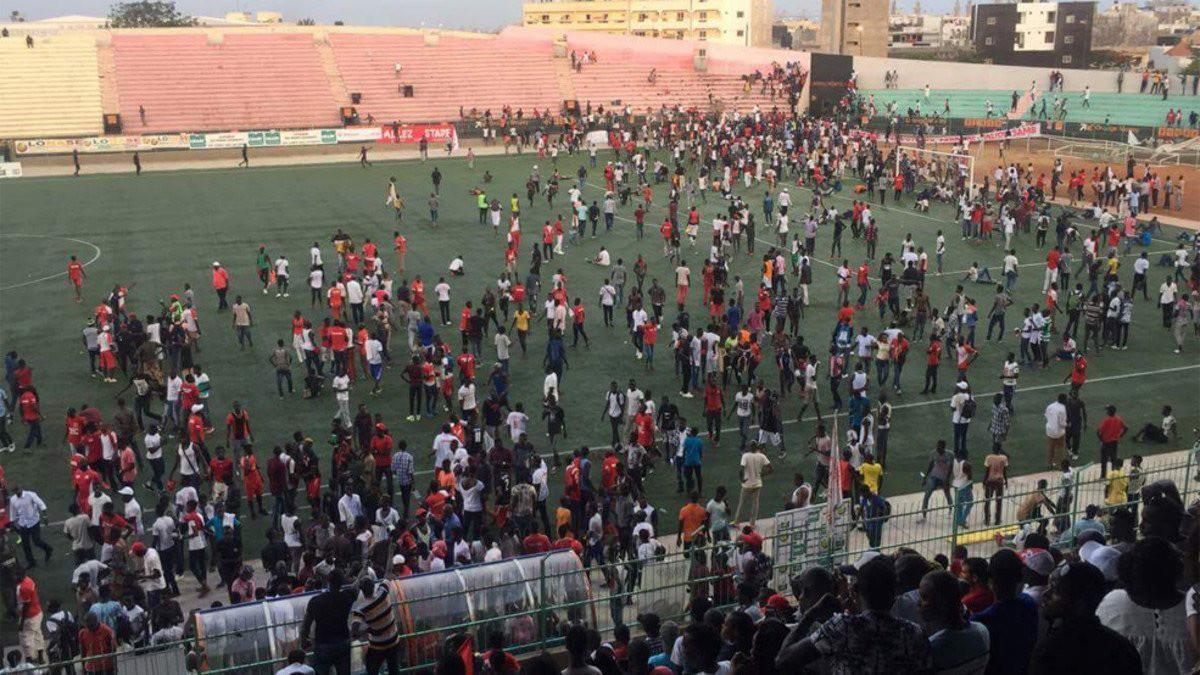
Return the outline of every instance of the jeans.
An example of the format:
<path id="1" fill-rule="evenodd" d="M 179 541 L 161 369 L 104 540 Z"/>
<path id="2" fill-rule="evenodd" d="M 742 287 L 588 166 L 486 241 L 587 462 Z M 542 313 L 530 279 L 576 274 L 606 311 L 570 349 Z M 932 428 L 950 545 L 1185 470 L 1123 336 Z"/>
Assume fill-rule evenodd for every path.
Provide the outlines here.
<path id="1" fill-rule="evenodd" d="M 693 481 L 695 482 L 696 490 L 703 494 L 703 479 L 700 465 L 685 465 L 683 468 L 684 480 L 687 492 L 691 492 L 693 488 Z"/>
<path id="2" fill-rule="evenodd" d="M 332 643 L 316 645 L 314 650 L 313 667 L 318 675 L 327 675 L 335 670 L 339 675 L 351 675 L 351 646 L 349 641 L 340 641 Z"/>
<path id="3" fill-rule="evenodd" d="M 179 592 L 176 576 L 177 566 L 179 564 L 178 555 L 178 549 L 175 545 L 159 551 L 163 569 L 163 575 L 167 590 L 175 593 Z"/>
<path id="4" fill-rule="evenodd" d="M 235 326 L 237 340 L 240 348 L 244 348 L 247 344 L 251 347 L 253 347 L 253 341 L 249 326 Z"/>
<path id="5" fill-rule="evenodd" d="M 280 397 L 284 396 L 284 381 L 287 385 L 287 392 L 290 394 L 294 392 L 291 370 L 277 370 L 275 376 L 278 393 Z"/>
<path id="6" fill-rule="evenodd" d="M 953 501 L 951 497 L 950 488 L 946 481 L 932 476 L 927 476 L 924 482 L 925 489 L 922 504 L 922 517 L 927 510 L 932 493 L 939 490 L 944 494 L 947 505 L 951 505 Z"/>
<path id="7" fill-rule="evenodd" d="M 40 448 L 43 444 L 43 438 L 40 420 L 34 420 L 26 423 L 28 428 L 27 436 L 23 447 L 27 449 L 31 447 L 35 441 Z"/>
<path id="8" fill-rule="evenodd" d="M 965 458 L 967 454 L 967 438 L 969 427 L 969 422 L 954 423 L 954 440 L 953 449 L 956 456 Z"/>
<path id="9" fill-rule="evenodd" d="M 972 483 L 956 489 L 955 502 L 955 522 L 961 527 L 966 527 L 968 517 L 973 505 L 973 494 Z"/>
<path id="10" fill-rule="evenodd" d="M 188 550 L 188 566 L 191 571 L 201 586 L 206 586 L 207 572 L 204 549 Z"/>
<path id="11" fill-rule="evenodd" d="M 987 340 L 991 340 L 994 327 L 999 327 L 999 339 L 1002 340 L 1005 334 L 1005 315 L 1002 313 L 991 315 L 989 320 L 986 337 Z"/>

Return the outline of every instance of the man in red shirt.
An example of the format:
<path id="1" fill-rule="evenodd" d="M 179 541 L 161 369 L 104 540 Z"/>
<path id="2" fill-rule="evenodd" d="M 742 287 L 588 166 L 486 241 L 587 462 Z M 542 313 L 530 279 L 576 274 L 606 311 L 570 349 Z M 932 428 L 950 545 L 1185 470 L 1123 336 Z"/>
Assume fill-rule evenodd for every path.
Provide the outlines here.
<path id="1" fill-rule="evenodd" d="M 224 447 L 218 446 L 215 450 L 216 456 L 209 463 L 210 477 L 212 481 L 212 503 L 224 502 L 228 494 L 228 487 L 232 478 L 234 465 L 232 460 L 226 456 Z"/>
<path id="2" fill-rule="evenodd" d="M 927 363 L 924 387 L 921 394 L 936 393 L 936 391 L 941 350 L 942 345 L 940 340 L 933 338 L 930 342 L 926 352 L 927 356 Z"/>
<path id="3" fill-rule="evenodd" d="M 723 398 L 723 392 L 713 376 L 709 376 L 704 392 L 704 399 L 707 433 L 714 442 L 719 443 L 721 431 L 721 420 L 724 403 Z"/>
<path id="4" fill-rule="evenodd" d="M 522 542 L 523 550 L 525 554 L 545 553 L 551 550 L 551 541 L 546 535 L 536 530 L 536 525 L 531 525 L 527 531 L 527 533 Z"/>
<path id="5" fill-rule="evenodd" d="M 46 648 L 42 627 L 43 614 L 35 581 L 18 565 L 15 572 L 19 639 L 21 650 L 26 659 L 35 663 L 44 663 Z"/>
<path id="6" fill-rule="evenodd" d="M 394 495 L 393 475 L 391 469 L 391 455 L 394 445 L 393 439 L 384 424 L 378 423 L 375 427 L 375 431 L 369 445 L 369 449 L 374 461 L 376 480 L 381 481 L 386 477 L 387 485 L 386 495 Z"/>
<path id="7" fill-rule="evenodd" d="M 44 443 L 41 425 L 42 415 L 40 411 L 40 401 L 35 391 L 31 387 L 19 395 L 17 402 L 21 417 L 27 428 L 27 436 L 23 447 L 28 450 L 36 440 L 37 447 L 42 447 Z"/>
<path id="8" fill-rule="evenodd" d="M 106 625 L 100 622 L 98 616 L 93 612 L 89 612 L 84 619 L 85 627 L 80 630 L 78 636 L 78 643 L 80 650 L 80 656 L 87 660 L 83 663 L 83 670 L 87 673 L 99 673 L 104 674 L 115 673 L 115 662 L 112 656 L 116 651 L 116 643 L 114 631 Z"/>
<path id="9" fill-rule="evenodd" d="M 67 266 L 67 272 L 70 283 L 72 284 L 75 295 L 75 300 L 78 304 L 82 302 L 81 291 L 83 281 L 86 276 L 84 265 L 77 260 L 76 256 L 71 255 Z"/>
<path id="10" fill-rule="evenodd" d="M 590 348 L 590 341 L 586 333 L 584 324 L 585 318 L 585 308 L 580 298 L 576 298 L 571 309 L 573 321 L 572 327 L 573 331 L 573 338 L 572 347 L 576 347 L 581 335 L 585 343 L 585 347 Z"/>
<path id="11" fill-rule="evenodd" d="M 1042 292 L 1045 293 L 1049 290 L 1050 285 L 1058 281 L 1059 271 L 1058 269 L 1061 252 L 1057 245 L 1047 254 Z"/>
<path id="12" fill-rule="evenodd" d="M 1116 406 L 1110 404 L 1105 407 L 1106 415 L 1097 428 L 1097 434 L 1101 444 L 1100 453 L 1101 476 L 1107 476 L 1108 464 L 1117 461 L 1119 440 L 1128 432 L 1128 428 L 1124 420 L 1118 415 Z"/>

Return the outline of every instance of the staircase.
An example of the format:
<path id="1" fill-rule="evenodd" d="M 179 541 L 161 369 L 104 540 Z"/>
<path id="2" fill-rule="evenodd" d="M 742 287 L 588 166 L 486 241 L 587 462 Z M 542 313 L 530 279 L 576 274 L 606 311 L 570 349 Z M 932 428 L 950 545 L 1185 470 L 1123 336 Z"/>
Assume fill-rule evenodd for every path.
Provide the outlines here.
<path id="1" fill-rule="evenodd" d="M 114 52 L 111 42 L 97 45 L 97 58 L 100 83 L 101 107 L 103 114 L 120 113 L 120 104 Z"/>
<path id="2" fill-rule="evenodd" d="M 327 39 L 323 37 L 314 41 L 322 69 L 329 81 L 331 91 L 338 106 L 348 106 L 352 105 L 350 94 L 337 64 L 331 47 Z"/>
<path id="3" fill-rule="evenodd" d="M 556 55 L 553 59 L 553 65 L 557 87 L 561 99 L 566 100 L 576 100 L 576 92 L 575 87 L 574 74 L 571 69 L 569 59 L 566 55 L 560 56 Z"/>

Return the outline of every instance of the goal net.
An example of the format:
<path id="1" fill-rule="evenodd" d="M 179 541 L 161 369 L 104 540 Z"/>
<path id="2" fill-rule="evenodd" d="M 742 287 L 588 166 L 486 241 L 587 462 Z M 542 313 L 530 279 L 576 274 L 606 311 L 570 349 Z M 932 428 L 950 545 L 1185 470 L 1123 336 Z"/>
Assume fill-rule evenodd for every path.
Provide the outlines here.
<path id="1" fill-rule="evenodd" d="M 910 175 L 915 186 L 938 186 L 952 191 L 967 190 L 976 183 L 975 166 L 975 157 L 965 152 L 948 152 L 902 145 L 896 147 L 895 163 L 894 170 L 899 174 Z"/>

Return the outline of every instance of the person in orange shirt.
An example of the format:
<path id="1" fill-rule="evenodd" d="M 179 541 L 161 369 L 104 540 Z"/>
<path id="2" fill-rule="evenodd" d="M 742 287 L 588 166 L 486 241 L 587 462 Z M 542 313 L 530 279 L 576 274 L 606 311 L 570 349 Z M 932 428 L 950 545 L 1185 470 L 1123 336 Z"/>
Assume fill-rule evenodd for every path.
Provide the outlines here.
<path id="1" fill-rule="evenodd" d="M 405 260 L 408 248 L 406 238 L 398 231 L 393 231 L 394 243 L 394 250 L 397 256 L 397 274 L 402 275 L 405 269 Z"/>
<path id="2" fill-rule="evenodd" d="M 229 309 L 229 305 L 227 301 L 227 294 L 229 286 L 229 279 L 228 272 L 221 265 L 219 261 L 212 262 L 212 285 L 218 297 L 219 302 L 218 311 Z"/>
<path id="3" fill-rule="evenodd" d="M 689 494 L 689 501 L 680 509 L 677 542 L 685 550 L 689 549 L 696 544 L 696 539 L 699 534 L 703 540 L 702 533 L 708 522 L 708 511 L 698 503 L 699 499 L 699 493 L 694 491 Z"/>
<path id="4" fill-rule="evenodd" d="M 343 287 L 340 282 L 335 282 L 330 287 L 327 292 L 328 303 L 332 317 L 340 319 L 343 315 L 343 302 L 344 296 Z"/>

